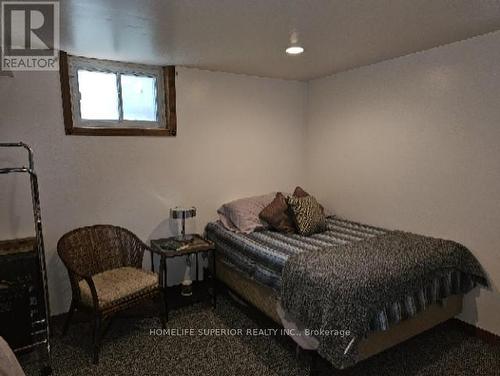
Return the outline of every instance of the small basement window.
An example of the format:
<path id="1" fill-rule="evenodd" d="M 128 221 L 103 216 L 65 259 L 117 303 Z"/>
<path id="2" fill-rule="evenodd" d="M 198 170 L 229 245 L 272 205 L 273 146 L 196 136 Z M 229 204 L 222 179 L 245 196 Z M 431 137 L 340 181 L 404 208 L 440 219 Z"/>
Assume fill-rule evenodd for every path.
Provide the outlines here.
<path id="1" fill-rule="evenodd" d="M 60 58 L 60 70 L 64 117 L 66 134 L 83 135 L 143 135 L 176 136 L 175 90 L 175 70 L 174 66 L 162 67 L 133 64 L 71 56 L 61 51 Z"/>

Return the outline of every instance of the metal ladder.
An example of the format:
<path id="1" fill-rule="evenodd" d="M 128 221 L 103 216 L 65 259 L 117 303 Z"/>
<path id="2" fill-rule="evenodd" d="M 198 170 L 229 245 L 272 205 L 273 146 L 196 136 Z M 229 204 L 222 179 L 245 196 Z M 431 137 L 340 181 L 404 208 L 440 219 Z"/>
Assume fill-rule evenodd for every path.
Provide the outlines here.
<path id="1" fill-rule="evenodd" d="M 30 179 L 32 202 L 36 243 L 36 250 L 38 258 L 38 265 L 40 269 L 40 277 L 43 290 L 44 302 L 44 313 L 43 318 L 32 322 L 32 326 L 43 325 L 43 329 L 32 333 L 42 337 L 42 339 L 21 348 L 14 349 L 14 352 L 18 352 L 33 349 L 42 346 L 45 348 L 48 363 L 42 367 L 42 374 L 47 375 L 52 373 L 51 349 L 50 340 L 50 327 L 49 322 L 50 316 L 49 297 L 46 266 L 41 214 L 38 185 L 38 178 L 34 168 L 34 163 L 33 152 L 30 146 L 21 142 L 16 143 L 0 143 L 0 147 L 11 148 L 24 148 L 28 153 L 28 167 L 0 168 L 0 174 L 23 173 L 29 174 Z"/>

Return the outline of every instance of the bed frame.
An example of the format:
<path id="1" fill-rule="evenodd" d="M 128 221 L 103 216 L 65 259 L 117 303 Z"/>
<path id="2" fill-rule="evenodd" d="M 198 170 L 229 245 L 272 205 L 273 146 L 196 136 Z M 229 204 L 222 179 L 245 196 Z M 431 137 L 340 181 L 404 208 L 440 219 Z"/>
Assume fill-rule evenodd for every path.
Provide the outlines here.
<path id="1" fill-rule="evenodd" d="M 453 295 L 446 299 L 441 303 L 430 305 L 423 311 L 413 317 L 391 326 L 389 330 L 373 332 L 359 343 L 359 347 L 360 361 L 368 358 L 398 344 L 456 316 L 461 312 L 463 295 Z M 248 277 L 235 269 L 222 262 L 218 256 L 216 260 L 217 279 L 222 282 L 240 297 L 263 313 L 281 326 L 281 321 L 276 310 L 277 304 L 277 294 L 270 288 L 252 280 Z"/>

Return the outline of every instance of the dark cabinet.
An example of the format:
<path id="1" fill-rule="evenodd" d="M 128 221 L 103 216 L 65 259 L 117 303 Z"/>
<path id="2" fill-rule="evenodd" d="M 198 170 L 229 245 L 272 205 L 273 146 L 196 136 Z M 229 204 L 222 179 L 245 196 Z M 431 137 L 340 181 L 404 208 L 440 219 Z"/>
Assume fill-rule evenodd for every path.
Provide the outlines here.
<path id="1" fill-rule="evenodd" d="M 0 241 L 0 333 L 13 349 L 21 349 L 37 341 L 37 332 L 41 331 L 37 326 L 44 323 L 43 311 L 44 307 L 43 297 L 40 286 L 41 278 L 39 271 L 37 255 L 35 251 L 35 238 L 26 238 L 4 241 Z"/>

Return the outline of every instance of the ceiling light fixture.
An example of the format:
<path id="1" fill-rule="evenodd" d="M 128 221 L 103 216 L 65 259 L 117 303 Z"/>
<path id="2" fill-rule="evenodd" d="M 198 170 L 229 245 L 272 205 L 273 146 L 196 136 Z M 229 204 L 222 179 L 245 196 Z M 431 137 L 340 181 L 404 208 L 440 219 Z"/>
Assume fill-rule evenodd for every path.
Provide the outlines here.
<path id="1" fill-rule="evenodd" d="M 303 53 L 304 52 L 304 48 L 300 46 L 291 46 L 287 48 L 285 50 L 288 55 L 298 55 Z"/>
<path id="2" fill-rule="evenodd" d="M 285 50 L 288 55 L 298 55 L 303 53 L 304 52 L 304 48 L 299 45 L 298 44 L 298 33 L 297 31 L 293 31 L 290 36 L 290 45 Z"/>

